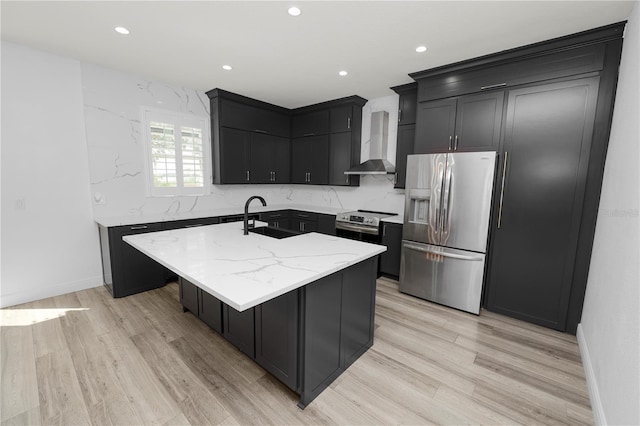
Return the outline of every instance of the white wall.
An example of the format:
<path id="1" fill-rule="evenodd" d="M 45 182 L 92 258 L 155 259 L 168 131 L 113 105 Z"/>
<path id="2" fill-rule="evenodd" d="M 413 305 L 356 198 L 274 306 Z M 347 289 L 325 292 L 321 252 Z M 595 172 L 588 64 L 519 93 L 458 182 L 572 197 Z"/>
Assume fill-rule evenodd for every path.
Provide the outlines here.
<path id="1" fill-rule="evenodd" d="M 102 272 L 99 255 L 98 235 L 91 209 L 80 70 L 79 62 L 2 41 L 1 53 L 2 113 L 2 170 L 1 263 L 0 306 L 6 306 L 95 286 L 102 284 Z"/>
<path id="2" fill-rule="evenodd" d="M 232 207 L 241 207 L 250 195 L 258 194 L 264 196 L 269 204 L 305 204 L 326 206 L 347 209 L 366 209 L 402 213 L 405 191 L 393 189 L 392 176 L 361 176 L 361 186 L 356 188 L 297 185 L 215 185 L 211 195 L 198 197 L 147 197 L 145 192 L 144 159 L 140 111 L 141 105 L 209 117 L 209 99 L 204 93 L 181 87 L 176 87 L 93 65 L 82 63 L 82 72 L 92 197 L 103 198 L 105 204 L 94 204 L 95 217 L 105 217 L 200 211 Z M 394 163 L 397 128 L 398 95 L 393 95 L 369 101 L 363 109 L 362 160 L 369 159 L 367 150 L 370 131 L 370 116 L 372 112 L 383 110 L 389 111 L 389 157 Z"/>
<path id="3" fill-rule="evenodd" d="M 603 187 L 583 313 L 578 334 L 597 424 L 624 425 L 640 425 L 640 284 L 639 263 L 640 255 L 639 198 L 640 178 L 639 174 L 640 114 L 639 58 L 640 46 L 640 3 L 636 2 L 625 31 L 621 64 L 610 141 L 604 174 Z"/>

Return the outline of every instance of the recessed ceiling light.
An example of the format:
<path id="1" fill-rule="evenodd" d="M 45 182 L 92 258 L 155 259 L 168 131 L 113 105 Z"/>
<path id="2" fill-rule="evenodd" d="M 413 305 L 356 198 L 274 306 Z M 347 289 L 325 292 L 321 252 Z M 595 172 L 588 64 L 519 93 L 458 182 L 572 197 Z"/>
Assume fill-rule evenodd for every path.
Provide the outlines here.
<path id="1" fill-rule="evenodd" d="M 115 31 L 121 34 L 126 35 L 130 34 L 130 32 L 127 28 L 120 26 L 116 27 L 115 26 Z"/>
<path id="2" fill-rule="evenodd" d="M 415 50 L 417 51 L 415 52 L 421 53 L 425 52 L 427 49 L 427 47 L 425 46 L 418 46 Z"/>
<path id="3" fill-rule="evenodd" d="M 223 65 L 222 67 L 223 69 L 228 71 L 233 69 L 232 68 L 230 65 Z"/>
<path id="4" fill-rule="evenodd" d="M 344 70 L 341 71 L 340 70 L 338 74 L 341 76 L 345 76 L 348 75 L 348 72 Z"/>
<path id="5" fill-rule="evenodd" d="M 298 16 L 301 14 L 301 10 L 299 8 L 294 6 L 295 7 L 291 7 L 288 9 L 288 13 L 292 16 Z"/>

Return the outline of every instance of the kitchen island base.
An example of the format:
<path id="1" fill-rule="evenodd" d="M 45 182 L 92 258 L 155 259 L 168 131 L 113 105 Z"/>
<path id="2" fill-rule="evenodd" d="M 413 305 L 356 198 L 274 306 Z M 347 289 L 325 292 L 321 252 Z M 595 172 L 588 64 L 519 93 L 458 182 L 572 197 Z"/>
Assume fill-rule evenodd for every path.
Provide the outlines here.
<path id="1" fill-rule="evenodd" d="M 239 312 L 185 279 L 180 277 L 180 300 L 183 308 L 193 313 L 215 330 L 231 343 L 300 396 L 298 407 L 303 409 L 311 402 L 343 372 L 373 345 L 375 298 L 378 257 L 375 256 L 249 309 Z"/>

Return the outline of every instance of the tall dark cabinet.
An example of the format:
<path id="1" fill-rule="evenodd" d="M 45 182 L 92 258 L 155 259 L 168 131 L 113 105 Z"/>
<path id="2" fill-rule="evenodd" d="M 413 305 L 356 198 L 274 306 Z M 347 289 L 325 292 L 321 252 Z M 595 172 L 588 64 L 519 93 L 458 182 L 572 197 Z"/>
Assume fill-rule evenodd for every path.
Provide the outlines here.
<path id="1" fill-rule="evenodd" d="M 407 156 L 414 153 L 415 130 L 417 101 L 417 83 L 410 83 L 403 85 L 390 88 L 395 91 L 399 96 L 398 125 L 397 136 L 396 157 L 395 166 L 396 170 L 394 188 L 405 188 L 406 172 Z"/>
<path id="2" fill-rule="evenodd" d="M 495 186 L 484 294 L 484 308 L 558 330 L 575 333 L 581 317 L 595 228 L 625 22 L 619 23 L 572 35 L 446 66 L 411 74 L 418 84 L 416 129 L 413 153 L 496 150 L 499 158 Z"/>

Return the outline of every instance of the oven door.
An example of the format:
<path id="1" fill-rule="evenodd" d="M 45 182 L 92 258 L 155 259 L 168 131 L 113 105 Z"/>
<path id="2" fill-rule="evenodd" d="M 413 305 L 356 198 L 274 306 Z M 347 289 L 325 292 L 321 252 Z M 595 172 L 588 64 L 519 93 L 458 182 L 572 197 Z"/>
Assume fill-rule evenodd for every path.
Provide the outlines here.
<path id="1" fill-rule="evenodd" d="M 336 236 L 355 240 L 379 244 L 381 240 L 380 235 L 379 228 L 350 223 L 346 222 L 336 221 L 335 225 L 336 227 Z"/>

